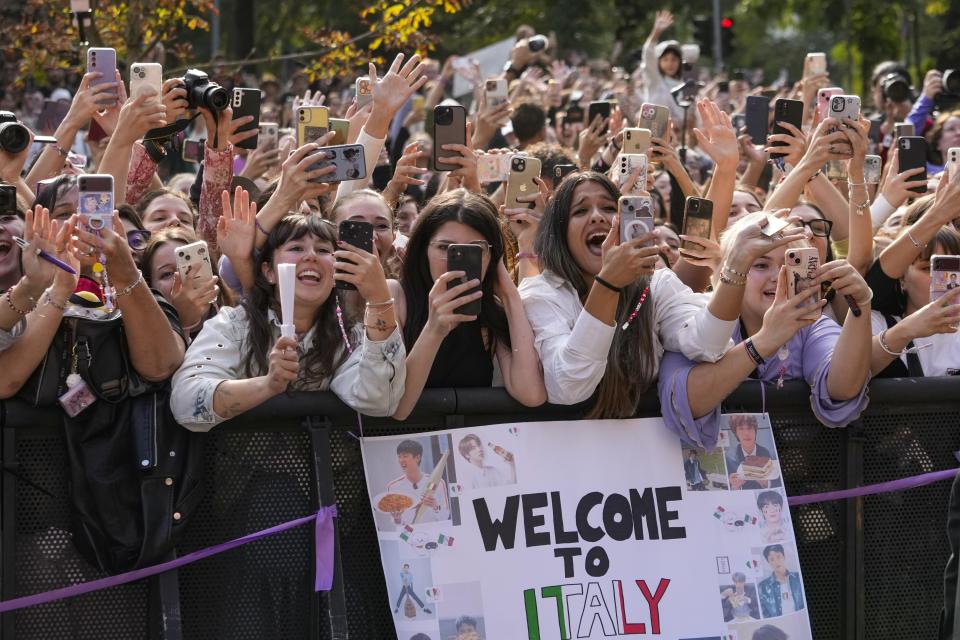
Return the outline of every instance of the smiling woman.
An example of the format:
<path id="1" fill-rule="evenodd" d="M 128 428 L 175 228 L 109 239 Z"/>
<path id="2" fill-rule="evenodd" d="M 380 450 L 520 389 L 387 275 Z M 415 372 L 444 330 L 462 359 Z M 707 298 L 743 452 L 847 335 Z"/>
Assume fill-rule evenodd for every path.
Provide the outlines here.
<path id="1" fill-rule="evenodd" d="M 271 232 L 255 268 L 255 286 L 241 306 L 223 308 L 218 315 L 207 321 L 173 380 L 172 409 L 177 421 L 189 429 L 204 431 L 255 406 L 288 389 L 321 390 L 329 388 L 353 409 L 369 415 L 389 415 L 395 410 L 404 386 L 406 354 L 395 321 L 382 268 L 374 256 L 358 249 L 335 251 L 337 241 L 333 225 L 315 216 L 290 215 Z M 339 264 L 336 278 L 352 282 L 367 302 L 367 319 L 362 326 L 343 317 L 334 290 L 334 257 L 347 261 Z M 296 264 L 293 315 L 296 338 L 281 337 L 281 323 L 292 319 L 281 318 L 277 269 L 279 264 Z"/>

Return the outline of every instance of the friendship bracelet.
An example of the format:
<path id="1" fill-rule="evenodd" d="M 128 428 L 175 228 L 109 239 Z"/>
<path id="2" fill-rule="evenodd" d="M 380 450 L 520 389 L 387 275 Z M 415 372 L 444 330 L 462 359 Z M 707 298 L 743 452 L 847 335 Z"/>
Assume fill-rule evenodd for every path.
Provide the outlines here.
<path id="1" fill-rule="evenodd" d="M 263 227 L 259 221 L 255 217 L 255 225 L 256 229 L 260 231 L 262 233 L 267 236 L 269 236 L 269 232 Z"/>
<path id="2" fill-rule="evenodd" d="M 808 180 L 808 183 L 811 182 L 822 175 L 824 173 L 822 169 L 818 169 Z"/>
<path id="3" fill-rule="evenodd" d="M 646 286 L 642 293 L 637 304 L 631 314 L 621 328 L 625 332 L 637 316 L 645 300 L 649 293 L 649 286 Z"/>
<path id="4" fill-rule="evenodd" d="M 27 297 L 31 304 L 30 308 L 26 310 L 23 310 L 16 306 L 13 301 L 12 295 L 15 290 L 17 285 L 15 285 L 8 289 L 5 294 L 8 306 L 16 313 L 21 316 L 25 316 L 36 307 L 36 300 L 31 297 Z"/>
<path id="5" fill-rule="evenodd" d="M 604 287 L 618 294 L 622 292 L 622 288 L 615 286 L 597 275 L 594 278 L 595 281 Z"/>
<path id="6" fill-rule="evenodd" d="M 733 274 L 742 278 L 746 278 L 748 274 L 746 273 L 740 272 L 730 267 L 728 263 L 725 263 L 722 270 L 726 270 Z"/>
<path id="7" fill-rule="evenodd" d="M 912 235 L 912 229 L 908 228 L 907 233 L 908 237 L 915 246 L 916 248 L 921 250 L 925 249 L 928 245 L 926 242 L 921 245 Z"/>
<path id="8" fill-rule="evenodd" d="M 744 342 L 745 347 L 746 351 L 752 360 L 759 366 L 763 365 L 765 361 L 759 353 L 754 344 L 751 338 L 747 338 Z"/>
<path id="9" fill-rule="evenodd" d="M 721 270 L 720 281 L 725 284 L 733 286 L 745 287 L 746 283 L 746 280 L 735 280 L 729 277 Z"/>
<path id="10" fill-rule="evenodd" d="M 115 297 L 118 298 L 126 296 L 131 294 L 134 289 L 141 283 L 145 281 L 142 272 L 138 271 L 138 278 L 131 284 L 124 288 L 120 290 L 115 292 Z"/>
<path id="11" fill-rule="evenodd" d="M 45 297 L 46 303 L 58 310 L 62 312 L 66 312 L 66 301 L 62 304 L 55 301 L 52 297 L 48 289 L 45 293 Z"/>

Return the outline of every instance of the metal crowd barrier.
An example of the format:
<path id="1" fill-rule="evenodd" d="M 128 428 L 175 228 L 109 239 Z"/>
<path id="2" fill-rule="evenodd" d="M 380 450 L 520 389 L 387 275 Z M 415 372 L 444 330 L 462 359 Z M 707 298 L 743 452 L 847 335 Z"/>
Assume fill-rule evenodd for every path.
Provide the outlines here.
<path id="1" fill-rule="evenodd" d="M 381 640 L 395 637 L 365 485 L 358 441 L 358 416 L 329 393 L 284 395 L 208 433 L 206 440 L 207 493 L 178 551 L 183 554 L 299 517 L 335 500 L 338 507 L 338 556 L 347 610 L 333 609 L 333 628 L 347 626 L 350 638 Z M 0 640 L 95 638 L 104 640 L 341 639 L 347 635 L 332 632 L 328 594 L 313 594 L 313 527 L 300 527 L 149 580 L 6 614 L 0 617 Z M 935 638 L 942 599 L 942 572 L 948 552 L 945 523 L 949 482 L 901 492 L 793 508 L 792 513 L 815 639 Z M 767 386 L 764 399 L 756 382 L 746 382 L 724 404 L 730 410 L 770 412 L 788 493 L 798 495 L 859 486 L 956 466 L 960 419 L 960 379 L 954 378 L 873 381 L 869 409 L 860 421 L 838 431 L 821 426 L 810 412 L 807 386 L 791 382 L 779 390 Z M 4 473 L 0 474 L 0 597 L 4 600 L 102 577 L 75 553 L 69 539 L 70 519 L 60 421 L 56 410 L 37 410 L 12 400 L 0 404 L 0 452 Z M 577 419 L 584 407 L 523 408 L 498 389 L 428 390 L 407 422 L 363 417 L 363 434 L 373 436 L 506 422 Z M 637 415 L 658 415 L 655 395 L 649 393 Z"/>

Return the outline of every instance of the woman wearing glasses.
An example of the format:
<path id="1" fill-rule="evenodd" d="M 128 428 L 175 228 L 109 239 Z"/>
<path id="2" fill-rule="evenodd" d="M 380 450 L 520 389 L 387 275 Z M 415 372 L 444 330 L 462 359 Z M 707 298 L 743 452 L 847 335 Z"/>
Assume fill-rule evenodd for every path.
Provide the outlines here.
<path id="1" fill-rule="evenodd" d="M 435 197 L 422 212 L 410 237 L 400 281 L 389 281 L 408 354 L 405 392 L 393 417 L 403 419 L 409 415 L 424 388 L 504 386 L 513 398 L 527 406 L 538 406 L 546 400 L 543 376 L 533 341 L 533 334 L 523 309 L 519 294 L 503 263 L 504 245 L 495 206 L 486 197 L 459 188 Z M 481 279 L 462 282 L 465 272 L 447 270 L 447 253 L 450 245 L 471 244 L 482 248 Z M 476 300 L 481 302 L 479 315 L 466 315 L 456 312 L 462 305 Z"/>

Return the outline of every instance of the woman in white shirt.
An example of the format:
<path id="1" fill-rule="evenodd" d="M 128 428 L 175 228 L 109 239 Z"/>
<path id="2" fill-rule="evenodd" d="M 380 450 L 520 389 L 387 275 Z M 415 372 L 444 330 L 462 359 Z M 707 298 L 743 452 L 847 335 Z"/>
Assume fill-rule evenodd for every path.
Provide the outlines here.
<path id="1" fill-rule="evenodd" d="M 616 215 L 619 191 L 604 175 L 587 172 L 568 177 L 555 192 L 543 217 L 535 244 L 543 273 L 522 281 L 520 291 L 543 367 L 549 402 L 557 404 L 576 404 L 599 394 L 589 417 L 626 417 L 634 414 L 640 396 L 655 381 L 664 349 L 681 352 L 694 360 L 715 362 L 725 353 L 740 309 L 734 298 L 732 305 L 725 305 L 725 285 L 721 285 L 707 309 L 708 296 L 692 292 L 670 269 L 653 270 L 659 253 L 652 233 L 621 243 Z"/>
<path id="2" fill-rule="evenodd" d="M 269 236 L 255 267 L 255 285 L 240 307 L 226 307 L 209 320 L 188 350 L 182 366 L 173 378 L 172 411 L 178 422 L 189 429 L 203 431 L 258 405 L 290 387 L 299 390 L 330 389 L 350 407 L 364 414 L 380 416 L 394 413 L 404 389 L 406 353 L 393 312 L 393 304 L 378 257 L 344 244 L 338 252 L 334 225 L 317 217 L 296 214 L 285 217 Z M 296 263 L 294 319 L 296 338 L 281 337 L 280 303 L 277 282 L 277 264 Z M 334 288 L 335 279 L 353 283 L 367 303 L 363 327 L 345 324 Z M 334 257 L 348 261 L 339 262 L 334 276 Z"/>

